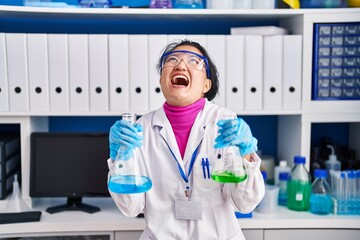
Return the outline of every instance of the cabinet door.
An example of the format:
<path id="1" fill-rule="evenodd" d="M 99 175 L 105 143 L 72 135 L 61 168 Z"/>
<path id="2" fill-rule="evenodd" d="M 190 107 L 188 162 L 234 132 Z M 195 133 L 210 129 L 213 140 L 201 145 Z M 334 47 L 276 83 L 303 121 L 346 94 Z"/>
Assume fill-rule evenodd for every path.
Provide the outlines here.
<path id="1" fill-rule="evenodd" d="M 138 240 L 140 237 L 142 233 L 142 231 L 116 231 L 115 234 L 115 240 Z"/>
<path id="2" fill-rule="evenodd" d="M 263 240 L 264 231 L 260 229 L 252 229 L 244 230 L 244 229 L 242 230 L 246 240 Z"/>
<path id="3" fill-rule="evenodd" d="M 327 229 L 301 229 L 299 230 L 292 229 L 288 230 L 264 230 L 264 240 L 289 240 L 287 239 L 296 240 L 312 239 L 321 240 L 336 240 L 340 239 L 353 240 L 358 240 L 360 235 L 360 230 L 344 229 L 337 229 L 333 230 Z"/>

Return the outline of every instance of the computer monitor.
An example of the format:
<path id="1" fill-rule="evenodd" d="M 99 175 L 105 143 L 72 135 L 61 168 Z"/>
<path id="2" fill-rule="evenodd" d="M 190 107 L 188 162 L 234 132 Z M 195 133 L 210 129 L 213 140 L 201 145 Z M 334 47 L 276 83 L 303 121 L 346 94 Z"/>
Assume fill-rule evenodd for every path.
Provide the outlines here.
<path id="1" fill-rule="evenodd" d="M 40 132 L 33 132 L 31 136 L 30 193 L 30 197 L 67 197 L 67 203 L 63 205 L 47 208 L 46 211 L 50 213 L 54 213 L 67 210 L 79 210 L 91 213 L 99 211 L 98 207 L 88 205 L 82 203 L 82 197 L 108 197 L 107 179 L 108 169 L 106 161 L 109 155 L 108 138 L 108 133 L 62 133 Z"/>

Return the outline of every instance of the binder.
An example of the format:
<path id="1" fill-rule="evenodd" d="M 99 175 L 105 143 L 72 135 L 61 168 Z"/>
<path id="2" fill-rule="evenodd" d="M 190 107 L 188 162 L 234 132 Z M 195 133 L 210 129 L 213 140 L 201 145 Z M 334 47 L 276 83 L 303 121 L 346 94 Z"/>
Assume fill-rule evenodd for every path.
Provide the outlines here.
<path id="1" fill-rule="evenodd" d="M 129 61 L 130 67 L 129 71 L 130 87 L 130 110 L 133 112 L 143 112 L 148 111 L 149 107 L 149 102 L 148 79 L 148 35 L 129 35 Z"/>
<path id="2" fill-rule="evenodd" d="M 7 69 L 6 54 L 7 56 L 6 50 L 5 37 L 5 33 L 0 33 L 0 111 L 9 111 L 9 97 L 8 78 Z"/>
<path id="3" fill-rule="evenodd" d="M 108 42 L 107 35 L 101 34 L 90 34 L 89 37 L 89 64 L 90 104 L 90 111 L 109 111 L 109 100 L 108 67 Z"/>
<path id="4" fill-rule="evenodd" d="M 108 35 L 109 47 L 109 85 L 110 107 L 110 111 L 126 112 L 130 110 L 130 98 L 129 75 L 129 50 L 128 35 L 124 34 L 114 34 Z"/>
<path id="5" fill-rule="evenodd" d="M 160 76 L 157 67 L 158 62 L 161 56 L 162 51 L 167 44 L 167 35 L 149 35 L 148 38 L 149 43 L 148 47 L 149 53 L 149 67 L 148 65 L 149 71 L 149 94 L 150 110 L 154 110 L 162 106 L 165 101 L 165 99 L 161 91 L 160 84 Z"/>
<path id="6" fill-rule="evenodd" d="M 48 53 L 47 34 L 27 34 L 28 71 L 29 83 L 29 93 L 30 111 L 36 111 L 45 112 L 49 111 L 49 82 L 48 75 L 49 77 L 48 68 Z"/>
<path id="7" fill-rule="evenodd" d="M 264 72 L 263 79 L 264 77 L 263 88 L 263 95 L 264 93 L 263 102 L 263 106 L 264 110 L 278 110 L 282 109 L 282 97 L 283 89 L 282 91 L 283 83 L 283 68 L 282 70 L 283 62 L 283 36 L 279 35 L 272 36 L 264 36 Z"/>
<path id="8" fill-rule="evenodd" d="M 245 37 L 237 35 L 226 35 L 226 81 L 223 83 L 226 83 L 226 107 L 236 112 L 244 111 L 244 98 L 245 76 L 245 50 L 244 46 L 245 42 Z"/>
<path id="9" fill-rule="evenodd" d="M 188 38 L 187 37 L 185 34 L 169 34 L 167 35 L 168 41 L 168 43 L 175 42 L 179 42 Z"/>
<path id="10" fill-rule="evenodd" d="M 204 35 L 198 34 L 200 35 L 188 34 L 190 35 L 186 35 L 186 39 L 197 42 L 205 48 L 207 48 L 207 42 L 206 35 Z"/>
<path id="11" fill-rule="evenodd" d="M 262 108 L 263 87 L 262 83 L 263 79 L 263 36 L 245 36 L 245 110 L 261 110 Z"/>
<path id="12" fill-rule="evenodd" d="M 284 35 L 283 54 L 283 59 L 284 57 L 283 66 L 283 110 L 301 110 L 301 94 L 302 64 L 302 35 Z"/>
<path id="13" fill-rule="evenodd" d="M 207 50 L 212 60 L 216 66 L 219 74 L 219 91 L 215 98 L 214 97 L 213 102 L 221 106 L 225 106 L 225 97 L 226 87 L 227 81 L 226 83 L 227 78 L 225 69 L 226 61 L 225 62 L 226 54 L 226 44 L 225 35 L 206 35 Z"/>
<path id="14" fill-rule="evenodd" d="M 26 39 L 26 34 L 20 33 L 5 33 L 5 41 L 7 53 L 8 80 L 9 94 L 9 105 L 10 111 L 28 111 L 29 109 L 28 77 L 28 71 Z"/>
<path id="15" fill-rule="evenodd" d="M 69 66 L 68 43 L 68 34 L 48 34 L 48 44 L 49 66 L 49 84 L 50 106 L 50 111 L 58 112 L 62 111 L 66 112 L 70 110 L 69 81 Z"/>
<path id="16" fill-rule="evenodd" d="M 82 34 L 68 34 L 69 54 L 69 63 L 70 103 L 70 111 L 89 111 L 89 83 L 88 50 L 88 35 Z"/>

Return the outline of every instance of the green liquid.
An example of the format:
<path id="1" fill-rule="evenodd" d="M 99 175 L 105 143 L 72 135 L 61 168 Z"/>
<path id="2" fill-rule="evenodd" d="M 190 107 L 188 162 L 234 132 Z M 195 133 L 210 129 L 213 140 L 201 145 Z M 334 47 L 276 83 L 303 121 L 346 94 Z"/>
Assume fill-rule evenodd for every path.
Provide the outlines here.
<path id="1" fill-rule="evenodd" d="M 311 182 L 307 181 L 291 180 L 287 182 L 287 207 L 292 210 L 299 211 L 308 211 L 310 206 Z"/>
<path id="2" fill-rule="evenodd" d="M 238 183 L 244 181 L 247 177 L 247 175 L 236 175 L 234 172 L 230 171 L 216 171 L 211 174 L 212 179 L 215 181 L 223 183 Z"/>

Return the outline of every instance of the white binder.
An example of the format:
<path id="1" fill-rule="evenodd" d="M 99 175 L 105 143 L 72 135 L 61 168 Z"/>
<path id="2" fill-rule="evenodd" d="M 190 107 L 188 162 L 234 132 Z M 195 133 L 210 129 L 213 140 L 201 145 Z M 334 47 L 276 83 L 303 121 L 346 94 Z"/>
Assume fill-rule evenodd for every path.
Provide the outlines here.
<path id="1" fill-rule="evenodd" d="M 245 110 L 261 110 L 262 108 L 263 86 L 262 87 L 263 75 L 263 36 L 245 36 Z"/>
<path id="2" fill-rule="evenodd" d="M 149 101 L 148 78 L 148 35 L 129 35 L 129 59 L 130 69 L 129 73 L 130 85 L 130 110 L 136 113 L 149 111 Z"/>
<path id="3" fill-rule="evenodd" d="M 179 42 L 185 39 L 186 39 L 186 35 L 184 34 L 169 34 L 167 35 L 168 43 L 177 42 Z"/>
<path id="4" fill-rule="evenodd" d="M 200 35 L 202 34 L 197 35 L 193 34 L 188 34 L 190 35 L 186 35 L 186 39 L 197 42 L 205 48 L 207 48 L 207 42 L 206 35 Z"/>
<path id="5" fill-rule="evenodd" d="M 264 96 L 263 101 L 263 110 L 278 110 L 282 109 L 282 103 L 283 71 L 282 67 L 283 65 L 283 36 L 279 35 L 275 35 L 273 36 L 264 36 L 264 73 L 263 92 Z"/>
<path id="6" fill-rule="evenodd" d="M 301 110 L 301 93 L 302 65 L 302 35 L 285 35 L 284 38 L 283 59 L 284 57 L 283 72 L 283 110 Z"/>
<path id="7" fill-rule="evenodd" d="M 88 35 L 73 34 L 68 35 L 69 41 L 69 70 L 70 92 L 70 111 L 89 111 L 89 79 L 88 56 Z"/>
<path id="8" fill-rule="evenodd" d="M 109 107 L 108 68 L 108 40 L 107 35 L 101 34 L 89 34 L 89 80 L 90 84 L 89 88 L 90 94 L 90 111 L 108 111 Z"/>
<path id="9" fill-rule="evenodd" d="M 226 38 L 226 107 L 236 112 L 240 112 L 244 110 L 244 103 L 245 67 L 245 51 L 244 44 L 245 40 L 244 36 L 234 35 L 227 35 Z"/>
<path id="10" fill-rule="evenodd" d="M 0 33 L 0 111 L 9 111 L 9 99 L 8 78 L 7 69 L 6 54 L 5 33 Z"/>
<path id="11" fill-rule="evenodd" d="M 29 111 L 28 74 L 28 70 L 26 40 L 26 34 L 18 33 L 6 33 L 5 37 L 6 41 L 7 53 L 8 78 L 9 96 L 9 103 L 10 111 Z"/>
<path id="12" fill-rule="evenodd" d="M 167 44 L 167 35 L 148 35 L 149 46 L 148 51 L 149 49 L 149 67 L 148 65 L 149 71 L 149 92 L 150 110 L 154 110 L 162 106 L 165 101 L 165 99 L 161 91 L 160 84 L 160 73 L 158 72 L 157 65 L 159 60 L 161 56 L 162 51 Z"/>
<path id="13" fill-rule="evenodd" d="M 63 111 L 69 111 L 70 107 L 69 86 L 69 70 L 68 47 L 68 34 L 48 34 L 48 43 L 49 65 L 49 77 L 50 107 L 50 111 L 58 112 Z"/>
<path id="14" fill-rule="evenodd" d="M 130 99 L 129 76 L 129 51 L 128 34 L 121 35 L 113 34 L 108 36 L 109 46 L 109 85 L 110 107 L 110 111 L 122 112 L 126 112 L 130 110 Z"/>
<path id="15" fill-rule="evenodd" d="M 227 78 L 225 69 L 226 63 L 225 59 L 226 57 L 226 46 L 225 35 L 207 35 L 206 38 L 207 48 L 206 48 L 210 56 L 210 57 L 216 66 L 219 74 L 219 90 L 218 94 L 213 100 L 213 102 L 221 106 L 225 107 L 225 95 L 226 87 L 227 81 L 226 83 Z"/>
<path id="16" fill-rule="evenodd" d="M 48 66 L 48 53 L 47 34 L 27 34 L 28 66 L 29 88 L 29 94 L 30 110 L 33 111 L 41 111 L 39 112 L 49 111 L 49 105 L 50 100 L 49 95 L 49 82 L 48 75 L 49 77 Z"/>

